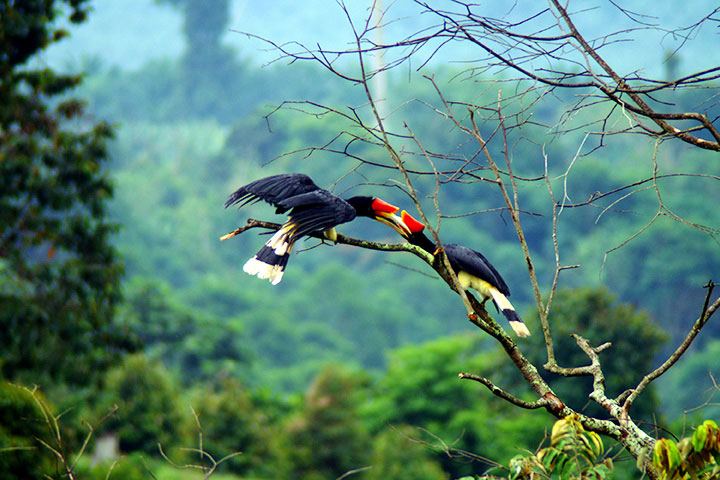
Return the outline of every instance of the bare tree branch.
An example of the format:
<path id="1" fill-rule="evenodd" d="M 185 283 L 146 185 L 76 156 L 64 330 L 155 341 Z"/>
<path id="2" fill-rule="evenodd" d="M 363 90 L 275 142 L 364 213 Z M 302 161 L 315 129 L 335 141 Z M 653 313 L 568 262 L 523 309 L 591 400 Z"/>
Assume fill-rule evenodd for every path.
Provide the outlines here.
<path id="1" fill-rule="evenodd" d="M 686 351 L 714 313 L 720 308 L 720 298 L 716 299 L 709 307 L 708 305 L 711 298 L 715 284 L 710 280 L 706 286 L 708 290 L 701 314 L 683 341 L 675 351 L 656 369 L 643 377 L 640 383 L 633 389 L 623 393 L 617 398 L 618 403 L 623 403 L 623 415 L 627 416 L 633 403 L 651 382 L 659 377 L 672 367 L 681 357 Z"/>
<path id="2" fill-rule="evenodd" d="M 493 394 L 519 407 L 526 409 L 531 409 L 546 408 L 550 405 L 550 401 L 545 396 L 533 402 L 528 402 L 518 398 L 496 386 L 491 380 L 481 376 L 469 373 L 462 372 L 458 374 L 459 378 L 473 380 L 482 384 L 488 388 Z M 553 407 L 557 408 L 557 404 Z"/>
<path id="3" fill-rule="evenodd" d="M 581 12 L 572 12 L 567 1 L 553 0 L 519 17 L 488 18 L 480 4 L 454 0 L 440 6 L 419 0 L 415 2 L 435 24 L 403 39 L 382 44 L 371 34 L 389 14 L 384 10 L 376 22 L 369 16 L 356 22 L 344 4 L 340 2 L 354 38 L 351 47 L 344 49 L 311 48 L 295 43 L 280 45 L 270 42 L 285 60 L 318 62 L 330 74 L 362 88 L 367 104 L 337 108 L 308 101 L 282 103 L 279 109 L 295 109 L 319 118 L 332 118 L 338 125 L 336 134 L 317 145 L 289 152 L 307 157 L 317 152 L 336 154 L 354 165 L 349 171 L 355 172 L 360 166 L 398 172 L 397 186 L 408 195 L 439 249 L 436 256 L 406 244 L 387 245 L 339 236 L 338 243 L 389 251 L 410 251 L 428 263 L 450 288 L 459 294 L 471 322 L 498 342 L 538 398 L 527 402 L 501 389 L 487 376 L 461 372 L 460 377 L 482 383 L 495 395 L 521 408 L 544 408 L 558 418 L 575 412 L 558 398 L 534 366 L 473 295 L 463 289 L 443 252 L 439 231 L 445 219 L 492 211 L 507 212 L 524 258 L 548 353 L 544 369 L 563 376 L 587 376 L 593 379 L 591 398 L 609 413 L 611 421 L 578 414 L 584 429 L 614 438 L 637 458 L 645 458 L 654 441 L 632 420 L 628 409 L 645 388 L 675 363 L 720 305 L 707 299 L 701 315 L 684 342 L 662 366 L 644 377 L 638 386 L 614 399 L 607 397 L 599 354 L 611 344 L 594 347 L 579 334 L 574 339 L 590 361 L 589 365 L 558 366 L 552 334 L 552 302 L 563 271 L 577 268 L 561 251 L 561 216 L 566 209 L 592 206 L 601 210 L 595 221 L 622 210 L 621 204 L 656 192 L 646 225 L 604 255 L 624 246 L 652 226 L 658 218 L 669 218 L 714 237 L 718 229 L 681 216 L 667 204 L 661 187 L 674 178 L 720 180 L 718 176 L 684 168 L 660 173 L 657 151 L 668 139 L 676 139 L 703 150 L 720 151 L 719 119 L 675 105 L 672 93 L 690 89 L 708 93 L 703 111 L 716 107 L 720 66 L 708 66 L 672 79 L 645 78 L 638 70 L 622 76 L 607 60 L 606 51 L 619 47 L 635 32 L 647 28 L 688 41 L 701 25 L 717 21 L 718 8 L 685 29 L 662 30 L 651 18 L 609 2 L 615 11 L 629 20 L 634 26 L 588 39 L 575 23 Z M 482 99 L 450 98 L 433 75 L 422 75 L 433 86 L 437 105 L 426 99 L 403 99 L 391 113 L 380 109 L 369 82 L 384 72 L 412 62 L 421 69 L 429 68 L 432 60 L 458 41 L 475 48 L 483 56 L 455 77 L 485 87 Z M 619 185 L 604 186 L 581 202 L 571 201 L 568 179 L 580 161 L 604 147 L 612 135 L 632 134 L 653 139 L 652 173 L 644 169 Z M 462 153 L 455 154 L 424 140 L 413 117 L 396 120 L 405 107 L 423 107 L 438 124 L 447 125 L 464 140 Z M 440 200 L 446 185 L 463 186 L 486 185 L 499 200 L 489 208 L 463 207 L 464 211 L 451 211 Z M 523 224 L 527 218 L 540 216 L 553 224 L 546 240 L 551 243 L 555 262 L 548 272 L 538 272 Z M 522 141 L 532 143 L 543 156 L 534 170 L 513 162 L 513 148 Z M 557 160 L 545 147 L 570 133 L 581 137 L 573 158 Z M 524 201 L 523 188 L 543 181 L 549 202 L 542 208 Z M 537 118 L 535 110 L 550 101 L 561 102 L 563 112 L 551 120 Z M 383 51 L 386 61 L 369 68 L 368 56 Z M 279 227 L 273 224 L 256 221 L 237 230 Z M 431 222 L 423 206 L 427 200 L 433 204 L 436 222 Z M 550 139 L 544 143 L 525 131 L 538 129 Z M 656 479 L 658 474 L 648 467 L 648 478 Z M 548 285 L 541 285 L 541 278 L 548 278 Z M 491 100 L 486 93 L 498 91 Z M 382 150 L 383 156 L 367 154 Z M 499 163 L 496 151 L 505 158 Z"/>
<path id="4" fill-rule="evenodd" d="M 347 236 L 337 233 L 337 239 L 335 243 L 382 251 L 406 251 L 414 254 L 430 264 L 433 262 L 433 256 L 417 246 L 408 243 L 394 244 L 387 244 L 359 239 Z M 227 234 L 220 237 L 221 242 L 254 228 L 262 228 L 275 231 L 279 229 L 283 225 L 254 219 L 248 219 L 246 225 L 242 226 Z M 307 236 L 319 239 L 325 243 L 327 240 L 322 233 L 315 232 L 307 234 Z"/>

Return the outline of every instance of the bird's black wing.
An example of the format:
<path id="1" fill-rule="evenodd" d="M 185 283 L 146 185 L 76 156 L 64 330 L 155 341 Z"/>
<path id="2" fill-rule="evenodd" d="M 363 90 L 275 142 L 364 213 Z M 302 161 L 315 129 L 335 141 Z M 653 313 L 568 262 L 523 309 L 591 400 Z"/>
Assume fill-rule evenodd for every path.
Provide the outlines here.
<path id="1" fill-rule="evenodd" d="M 278 207 L 286 210 L 292 209 L 288 222 L 297 225 L 293 230 L 293 237 L 299 237 L 317 231 L 322 231 L 352 220 L 357 216 L 356 210 L 346 201 L 323 189 L 319 189 L 315 191 L 291 197 L 279 202 Z"/>
<path id="2" fill-rule="evenodd" d="M 448 257 L 452 265 L 456 272 L 463 271 L 486 281 L 497 288 L 503 295 L 510 296 L 510 290 L 498 271 L 494 267 L 481 253 L 466 247 L 454 244 L 444 244 L 443 246 Z"/>
<path id="3" fill-rule="evenodd" d="M 279 203 L 294 196 L 318 190 L 319 188 L 310 177 L 304 174 L 295 173 L 293 174 L 281 174 L 262 178 L 241 187 L 230 195 L 225 204 L 225 208 L 236 204 L 240 207 L 248 204 L 257 202 L 261 200 L 278 207 L 278 213 L 282 213 L 287 210 L 279 206 Z"/>

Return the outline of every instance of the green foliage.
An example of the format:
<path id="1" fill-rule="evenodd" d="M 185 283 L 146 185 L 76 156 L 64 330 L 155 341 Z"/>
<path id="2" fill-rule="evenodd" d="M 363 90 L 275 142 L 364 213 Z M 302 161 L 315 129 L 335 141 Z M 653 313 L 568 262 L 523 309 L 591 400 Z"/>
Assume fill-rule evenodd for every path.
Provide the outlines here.
<path id="1" fill-rule="evenodd" d="M 473 372 L 490 376 L 494 379 L 506 359 L 498 349 L 492 348 L 477 335 L 469 334 L 440 339 L 417 346 L 407 346 L 391 352 L 387 372 L 377 386 L 373 400 L 365 409 L 365 414 L 377 432 L 385 429 L 387 425 L 408 425 L 421 428 L 424 434 L 415 436 L 432 447 L 444 470 L 453 478 L 482 470 L 477 462 L 491 463 L 509 458 L 522 448 L 530 449 L 541 441 L 547 420 L 543 412 L 521 411 L 487 392 L 483 386 L 457 377 L 459 372 Z"/>
<path id="2" fill-rule="evenodd" d="M 166 285 L 154 284 L 138 281 L 130 285 L 126 300 L 120 313 L 124 323 L 142 343 L 148 356 L 159 359 L 186 384 L 202 381 L 223 374 L 243 375 L 246 369 L 242 368 L 249 360 L 242 333 L 231 325 L 225 325 L 223 321 L 213 315 L 192 310 L 172 297 L 172 292 Z"/>
<path id="3" fill-rule="evenodd" d="M 113 149 L 118 189 L 111 211 L 126 226 L 117 236 L 117 247 L 125 260 L 128 277 L 125 292 L 127 300 L 119 315 L 132 325 L 131 331 L 148 342 L 149 354 L 162 359 L 171 370 L 183 364 L 183 381 L 190 382 L 224 371 L 241 377 L 253 388 L 263 385 L 284 390 L 302 391 L 326 362 L 340 361 L 377 369 L 385 366 L 385 350 L 469 327 L 451 291 L 437 288 L 438 282 L 383 262 L 388 255 L 329 244 L 293 255 L 283 283 L 275 287 L 244 274 L 240 267 L 267 239 L 251 231 L 223 243 L 217 240 L 220 234 L 230 231 L 251 217 L 279 220 L 268 206 L 259 204 L 236 211 L 221 208 L 228 192 L 250 179 L 277 172 L 257 168 L 244 150 L 233 156 L 223 146 L 228 132 L 214 121 L 175 126 L 144 124 L 123 128 Z M 342 233 L 386 241 L 397 241 L 394 232 L 365 218 L 342 227 Z M 320 165 L 309 172 L 318 183 L 331 181 Z M 260 141 L 261 127 L 248 133 L 248 148 Z M 413 258 L 398 254 L 389 260 L 419 267 Z M 229 346 L 230 356 L 219 357 L 226 348 L 215 348 L 220 340 Z M 446 316 L 457 310 L 458 321 L 447 322 Z M 144 191 L 142 203 L 137 201 L 137 191 Z M 314 246 L 314 240 L 302 243 L 303 248 Z M 272 134 L 262 140 L 272 146 Z M 196 159 L 210 156 L 209 160 L 201 162 Z M 182 359 L 193 360 L 186 367 Z"/>
<path id="4" fill-rule="evenodd" d="M 280 477 L 284 467 L 280 464 L 276 427 L 270 424 L 270 418 L 255 404 L 248 389 L 232 378 L 223 378 L 214 385 L 196 388 L 192 403 L 197 416 L 203 439 L 202 449 L 217 461 L 232 454 L 239 454 L 228 458 L 219 466 L 219 471 L 229 471 L 238 475 L 265 478 Z"/>
<path id="5" fill-rule="evenodd" d="M 613 291 L 624 292 L 623 300 L 648 306 L 657 322 L 679 343 L 699 315 L 707 290 L 702 288 L 716 271 L 720 271 L 720 249 L 715 238 L 697 230 L 681 228 L 676 221 L 666 218 L 662 218 L 655 222 L 653 235 L 642 236 L 626 246 L 621 256 L 609 256 L 604 272 L 607 284 L 613 287 Z M 710 212 L 707 205 L 700 205 L 686 217 L 702 223 L 717 216 L 715 212 Z M 706 341 L 708 333 L 716 338 L 720 333 L 720 329 L 710 321 L 701 342 Z M 692 194 L 704 199 L 712 193 L 699 191 Z M 694 187 L 687 186 L 676 191 L 683 192 Z"/>
<path id="6" fill-rule="evenodd" d="M 142 355 L 131 355 L 126 357 L 122 363 L 108 372 L 102 390 L 96 416 L 101 419 L 115 404 L 118 408 L 116 412 L 104 422 L 98 432 L 114 432 L 118 437 L 121 452 L 131 452 L 140 451 L 152 455 L 159 455 L 158 444 L 166 451 L 182 442 L 181 432 L 188 431 L 185 427 L 186 416 L 182 415 L 177 386 L 162 365 Z"/>
<path id="7" fill-rule="evenodd" d="M 86 0 L 1 2 L 0 7 L 0 322 L 0 367 L 6 376 L 31 382 L 68 381 L 67 393 L 96 377 L 141 339 L 146 355 L 130 357 L 108 374 L 95 412 L 102 417 L 115 402 L 121 409 L 98 430 L 118 432 L 123 450 L 137 452 L 117 462 L 109 478 L 136 478 L 144 473 L 138 457 L 164 447 L 193 444 L 195 431 L 179 412 L 180 390 L 158 359 L 192 391 L 206 450 L 217 459 L 237 451 L 222 467 L 244 476 L 332 478 L 368 465 L 367 478 L 447 478 L 482 470 L 469 459 L 504 460 L 539 443 L 547 416 L 544 412 L 522 412 L 487 393 L 483 387 L 457 378 L 459 370 L 485 374 L 522 397 L 523 390 L 505 357 L 479 334 L 437 339 L 469 327 L 455 295 L 439 282 L 384 262 L 428 270 L 413 257 L 325 246 L 293 256 L 285 281 L 278 288 L 245 276 L 240 267 L 266 239 L 250 233 L 221 245 L 216 238 L 253 216 L 272 220 L 271 209 L 260 204 L 238 212 L 221 209 L 227 194 L 248 180 L 282 171 L 304 171 L 341 194 L 356 184 L 405 208 L 411 207 L 397 189 L 380 187 L 395 180 L 387 169 L 371 169 L 317 150 L 300 164 L 304 152 L 277 160 L 268 170 L 259 167 L 285 152 L 322 144 L 341 149 L 347 134 L 329 144 L 340 130 L 362 133 L 337 117 L 280 112 L 264 119 L 265 104 L 291 98 L 364 104 L 360 89 L 339 87 L 312 67 L 288 73 L 274 66 L 255 73 L 218 42 L 227 22 L 227 0 L 210 9 L 198 0 L 167 0 L 183 8 L 188 49 L 182 59 L 155 61 L 134 72 L 104 71 L 102 64 L 82 87 L 78 77 L 32 68 L 32 55 L 66 34 L 51 27 L 64 10 L 74 23 L 85 18 Z M 697 314 L 697 289 L 720 264 L 716 242 L 665 217 L 623 248 L 612 253 L 601 269 L 602 254 L 634 234 L 658 208 L 654 191 L 625 197 L 608 210 L 566 209 L 560 219 L 558 240 L 567 263 L 581 263 L 584 269 L 562 272 L 566 285 L 609 285 L 622 299 L 652 310 L 676 338 L 686 327 L 676 320 Z M 576 331 L 596 344 L 610 340 L 614 347 L 601 355 L 611 395 L 636 384 L 665 338 L 643 313 L 619 303 L 605 290 L 558 291 L 551 318 L 561 365 L 585 364 L 587 360 L 567 334 Z M 505 212 L 443 219 L 441 237 L 483 250 L 501 268 L 520 311 L 533 295 Z M 551 171 L 553 188 L 578 200 L 653 173 L 632 160 L 647 152 L 643 144 L 608 141 L 607 149 L 579 157 L 571 172 Z M 389 103 L 401 92 L 417 99 L 400 107 L 426 148 L 464 161 L 475 157 L 477 147 L 453 129 L 440 126 L 435 112 L 423 106 L 439 101 L 429 82 L 390 77 Z M 7 386 L 0 410 L 0 461 L 15 457 L 29 479 L 47 467 L 31 437 L 43 438 L 39 411 Z M 597 438 L 567 421 L 537 458 L 537 471 L 562 479 L 578 469 L 601 478 L 604 470 Z M 555 269 L 545 186 L 520 182 L 522 209 L 544 215 L 523 218 L 540 279 Z M 713 182 L 679 177 L 659 182 L 664 201 L 675 211 L 716 229 Z M 503 205 L 495 189 L 445 183 L 440 198 L 443 213 L 450 216 Z M 529 124 L 508 133 L 514 172 L 531 177 L 537 173 L 538 141 L 546 142 L 548 130 Z M 127 122 L 111 146 L 114 187 L 105 170 L 110 127 L 90 121 L 81 102 L 66 96 L 73 87 L 91 100 L 93 114 Z M 686 371 L 680 363 L 671 399 L 698 394 L 686 381 L 710 366 L 717 353 L 711 342 Z M 451 85 L 451 99 L 464 111 L 468 100 L 494 106 L 498 91 L 464 79 Z M 551 383 L 564 401 L 583 410 L 590 385 L 554 378 Z M 294 408 L 258 387 L 301 391 L 319 371 L 303 402 Z M 342 227 L 342 232 L 389 242 L 398 238 L 360 221 Z M 549 156 L 572 157 L 577 147 L 569 134 L 547 141 Z M 386 152 L 352 141 L 347 152 L 373 162 L 388 164 Z M 646 418 L 658 407 L 652 385 L 632 412 Z M 532 114 L 538 124 L 553 124 L 560 111 L 557 104 L 545 104 Z M 121 268 L 110 239 L 127 261 L 126 299 L 118 313 Z M 361 366 L 383 377 L 370 389 L 366 372 L 337 367 L 321 370 L 328 361 Z M 410 169 L 427 169 L 426 159 L 408 142 L 405 159 Z M 431 176 L 414 179 L 422 200 L 436 187 Z M 535 361 L 544 362 L 542 344 L 522 343 Z M 665 168 L 686 151 L 658 157 L 658 168 Z M 699 438 L 677 447 L 677 468 L 684 449 L 701 445 Z M 7 436 L 11 445 L 34 446 L 35 450 L 3 450 Z M 702 159 L 693 157 L 698 173 L 712 173 Z M 90 478 L 106 478 L 110 465 L 87 474 Z M 540 342 L 538 322 L 529 315 L 527 320 Z M 449 67 L 435 79 L 457 75 Z M 118 236 L 110 217 L 124 226 Z M 576 113 L 580 123 L 592 109 Z M 431 343 L 388 350 L 431 339 Z"/>
<path id="8" fill-rule="evenodd" d="M 635 191 L 623 190 L 604 203 L 608 208 L 575 208 L 563 211 L 557 236 L 569 262 L 581 264 L 583 268 L 569 272 L 565 277 L 566 285 L 605 285 L 623 301 L 633 303 L 652 314 L 653 318 L 673 339 L 668 348 L 679 343 L 698 315 L 707 290 L 701 288 L 720 267 L 720 248 L 714 235 L 707 233 L 720 228 L 720 224 L 712 203 L 705 201 L 717 192 L 716 183 L 708 178 L 675 176 L 659 179 L 656 186 L 665 206 L 673 213 L 706 229 L 701 231 L 666 215 L 658 216 L 648 228 L 643 229 L 656 215 L 658 208 L 658 194 L 651 187 Z M 718 168 L 706 154 L 692 150 L 661 149 L 656 158 L 658 171 L 653 173 L 651 162 L 631 161 L 643 155 L 640 144 L 625 141 L 618 144 L 627 146 L 628 151 L 617 151 L 617 147 L 597 152 L 574 167 L 567 181 L 573 200 L 583 200 L 597 191 L 604 192 L 637 179 L 678 172 L 679 161 L 686 165 L 682 170 L 690 175 L 718 175 Z M 711 322 L 704 331 L 715 338 L 719 331 Z M 676 100 L 682 102 L 685 96 L 681 94 Z M 625 159 L 622 164 L 616 163 L 619 158 Z M 558 179 L 557 189 L 562 188 Z"/>
<path id="9" fill-rule="evenodd" d="M 484 476 L 480 479 L 491 479 L 506 478 L 510 480 L 537 480 L 546 479 L 569 480 L 603 480 L 613 478 L 613 464 L 612 459 L 604 457 L 604 447 L 601 439 L 597 433 L 585 431 L 576 416 L 572 415 L 554 422 L 549 446 L 541 449 L 535 455 L 517 455 L 510 461 L 508 477 L 500 477 L 493 475 Z"/>
<path id="10" fill-rule="evenodd" d="M 720 429 L 714 421 L 708 419 L 695 429 L 692 436 L 683 438 L 678 442 L 664 438 L 657 441 L 653 450 L 652 462 L 654 467 L 658 469 L 663 480 L 683 480 L 687 479 L 702 480 L 716 479 L 720 474 Z"/>
<path id="11" fill-rule="evenodd" d="M 145 480 L 152 477 L 149 476 L 144 457 L 142 453 L 135 453 L 118 459 L 101 462 L 91 466 L 90 462 L 85 459 L 79 463 L 75 471 L 76 478 L 80 478 L 88 480 Z"/>
<path id="12" fill-rule="evenodd" d="M 83 458 L 78 462 L 74 471 L 75 479 L 90 480 L 142 480 L 157 479 L 180 480 L 239 480 L 238 476 L 231 474 L 219 473 L 215 470 L 210 473 L 202 468 L 199 461 L 194 458 L 187 464 L 176 464 L 166 458 L 149 458 L 145 454 L 137 452 L 128 455 L 124 455 L 117 459 L 104 461 L 93 465 L 89 458 Z"/>
<path id="13" fill-rule="evenodd" d="M 403 330 L 408 330 L 406 314 L 408 308 L 402 297 L 392 290 L 378 285 L 380 273 L 376 268 L 359 276 L 357 270 L 347 268 L 347 262 L 353 262 L 346 249 L 339 248 L 321 252 L 309 252 L 308 255 L 326 255 L 333 260 L 317 268 L 307 280 L 295 286 L 286 300 L 294 315 L 323 327 L 315 335 L 327 332 L 325 342 L 329 345 L 336 343 L 338 338 L 345 340 L 339 347 L 348 349 L 348 356 L 367 368 L 376 369 L 385 365 L 385 351 L 404 343 L 411 334 Z M 323 340 L 317 339 L 311 350 L 302 344 L 313 340 L 309 338 L 299 342 L 297 352 L 305 351 L 305 358 L 299 357 L 298 361 L 308 360 L 324 349 Z M 370 262 L 379 261 L 380 252 L 373 252 Z M 290 273 L 288 281 L 299 277 Z M 324 290 L 333 295 L 323 295 Z"/>
<path id="14" fill-rule="evenodd" d="M 570 416 L 556 422 L 552 429 L 551 442 L 550 446 L 539 451 L 536 457 L 540 462 L 545 472 L 558 472 L 560 479 L 605 479 L 612 470 L 612 461 L 608 459 L 603 460 L 604 447 L 598 433 L 585 431 L 575 417 Z"/>
<path id="15" fill-rule="evenodd" d="M 0 219 L 0 331 L 0 348 L 3 352 L 2 373 L 6 378 L 31 382 L 58 380 L 82 384 L 92 380 L 122 352 L 133 346 L 113 322 L 113 310 L 119 299 L 119 279 L 122 269 L 109 239 L 117 227 L 107 219 L 107 201 L 112 197 L 113 187 L 102 167 L 107 158 L 106 143 L 113 133 L 108 124 L 91 122 L 83 113 L 84 107 L 80 100 L 60 97 L 80 82 L 80 76 L 62 75 L 48 69 L 31 68 L 31 57 L 67 34 L 53 26 L 63 10 L 73 24 L 84 20 L 87 6 L 84 0 L 9 2 L 5 0 L 0 3 L 0 99 Z"/>
<path id="16" fill-rule="evenodd" d="M 500 358 L 497 354 L 477 354 L 483 346 L 483 340 L 477 335 L 469 334 L 435 340 L 421 345 L 406 346 L 390 353 L 388 369 L 380 385 L 382 394 L 371 408 L 371 413 L 380 426 L 390 423 L 398 423 L 426 427 L 433 431 L 433 426 L 446 423 L 456 412 L 473 407 L 477 400 L 477 386 L 471 383 L 458 380 L 457 375 L 460 371 L 487 371 L 493 369 Z"/>
<path id="17" fill-rule="evenodd" d="M 555 295 L 549 320 L 554 340 L 555 356 L 560 366 L 571 367 L 587 365 L 590 361 L 571 336 L 575 332 L 589 340 L 592 345 L 598 345 L 611 341 L 612 347 L 600 356 L 608 395 L 615 396 L 637 385 L 643 376 L 654 368 L 654 357 L 668 337 L 652 322 L 646 313 L 637 310 L 634 306 L 617 302 L 616 298 L 605 288 L 582 288 L 573 290 L 565 289 L 558 290 Z M 563 401 L 572 408 L 593 415 L 606 415 L 600 407 L 589 401 L 588 396 L 592 389 L 592 378 L 567 378 L 540 372 L 549 380 L 552 388 Z M 633 407 L 634 417 L 649 419 L 658 406 L 657 396 L 652 384 Z M 532 338 L 526 350 L 527 357 L 537 365 L 543 363 L 546 357 L 545 346 L 541 335 Z M 526 319 L 531 325 L 539 325 L 536 314 Z"/>
<path id="18" fill-rule="evenodd" d="M 41 442 L 50 442 L 48 419 L 44 416 L 43 406 L 46 402 L 39 393 L 3 380 L 0 384 L 0 480 L 20 479 L 37 480 L 42 479 L 56 467 L 55 459 L 50 450 L 44 446 Z"/>
<path id="19" fill-rule="evenodd" d="M 370 459 L 370 469 L 361 477 L 365 480 L 402 480 L 406 479 L 421 480 L 445 480 L 449 478 L 437 461 L 433 460 L 434 456 L 430 447 L 420 440 L 416 429 L 409 426 L 399 426 L 388 428 L 374 437 L 372 453 Z"/>
<path id="20" fill-rule="evenodd" d="M 350 471 L 367 465 L 370 447 L 370 438 L 366 427 L 359 416 L 360 406 L 366 394 L 367 377 L 361 372 L 354 371 L 335 365 L 330 365 L 318 374 L 306 393 L 304 406 L 298 414 L 288 419 L 285 428 L 286 440 L 288 444 L 286 453 L 295 477 L 310 480 L 336 478 Z"/>

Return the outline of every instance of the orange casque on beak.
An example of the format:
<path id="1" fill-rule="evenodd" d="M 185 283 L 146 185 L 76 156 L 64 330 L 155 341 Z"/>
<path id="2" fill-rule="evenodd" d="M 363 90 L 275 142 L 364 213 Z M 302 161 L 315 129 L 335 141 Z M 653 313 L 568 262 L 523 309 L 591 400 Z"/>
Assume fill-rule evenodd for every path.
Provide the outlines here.
<path id="1" fill-rule="evenodd" d="M 382 213 L 386 213 L 393 214 L 397 212 L 399 208 L 379 198 L 375 198 L 372 203 L 371 207 L 375 212 Z"/>
<path id="2" fill-rule="evenodd" d="M 376 220 L 389 226 L 398 232 L 401 236 L 406 237 L 410 234 L 409 229 L 395 213 L 399 210 L 399 208 L 383 200 L 376 197 L 373 200 L 371 207 L 375 215 L 375 220 Z"/>
<path id="3" fill-rule="evenodd" d="M 403 222 L 407 227 L 411 233 L 418 233 L 424 231 L 425 225 L 413 218 L 410 214 L 403 210 L 401 213 L 401 218 Z"/>

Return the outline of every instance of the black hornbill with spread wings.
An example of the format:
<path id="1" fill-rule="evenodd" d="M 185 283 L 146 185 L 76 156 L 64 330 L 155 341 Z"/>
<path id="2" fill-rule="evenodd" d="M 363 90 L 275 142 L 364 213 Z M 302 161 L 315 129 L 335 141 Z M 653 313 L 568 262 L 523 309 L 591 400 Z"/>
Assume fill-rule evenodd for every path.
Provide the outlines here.
<path id="1" fill-rule="evenodd" d="M 530 333 L 527 327 L 517 314 L 514 308 L 507 298 L 510 294 L 509 289 L 499 273 L 489 261 L 480 253 L 474 250 L 460 245 L 443 243 L 442 246 L 454 271 L 462 287 L 466 290 L 470 288 L 475 290 L 481 295 L 483 303 L 491 298 L 496 306 L 504 315 L 509 322 L 512 328 L 519 337 L 528 337 Z M 439 251 L 437 245 L 423 233 L 425 225 L 403 210 L 401 214 L 401 218 L 406 228 L 397 231 L 411 243 L 430 253 L 435 254 Z"/>
<path id="2" fill-rule="evenodd" d="M 310 177 L 303 173 L 273 175 L 260 179 L 241 187 L 230 195 L 225 204 L 226 208 L 232 205 L 242 206 L 260 201 L 264 201 L 276 207 L 276 212 L 281 214 L 289 211 L 289 218 L 253 257 L 245 263 L 243 270 L 249 274 L 268 279 L 274 285 L 280 282 L 294 244 L 302 236 L 317 232 L 324 232 L 325 237 L 333 241 L 337 239 L 334 227 L 352 220 L 358 216 L 365 216 L 390 226 L 404 236 L 409 234 L 400 218 L 395 213 L 400 209 L 376 197 L 366 196 L 355 196 L 345 200 L 316 185 Z M 222 238 L 230 238 L 231 234 Z"/>

